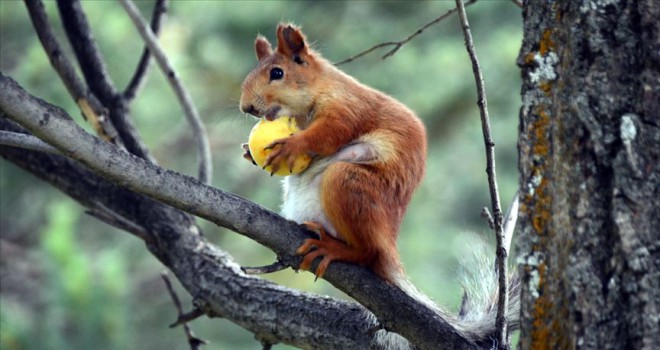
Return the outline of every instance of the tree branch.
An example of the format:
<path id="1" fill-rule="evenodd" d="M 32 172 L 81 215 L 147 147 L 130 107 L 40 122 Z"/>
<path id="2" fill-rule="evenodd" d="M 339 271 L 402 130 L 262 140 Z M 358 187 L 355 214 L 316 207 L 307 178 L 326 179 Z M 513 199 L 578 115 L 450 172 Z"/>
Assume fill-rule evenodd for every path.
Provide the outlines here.
<path id="1" fill-rule="evenodd" d="M 292 266 L 297 266 L 301 260 L 294 251 L 309 235 L 302 227 L 235 195 L 207 186 L 192 178 L 160 168 L 141 159 L 128 155 L 88 134 L 71 121 L 64 111 L 31 96 L 12 80 L 0 74 L 0 108 L 11 118 L 36 135 L 101 176 L 126 188 L 150 196 L 166 205 L 150 200 L 150 205 L 165 211 L 169 206 L 176 207 L 242 234 L 272 249 L 281 260 Z M 477 345 L 467 341 L 447 320 L 454 316 L 447 314 L 438 314 L 411 298 L 401 290 L 383 281 L 368 269 L 351 264 L 337 262 L 330 265 L 325 275 L 326 280 L 354 298 L 374 313 L 385 329 L 401 334 L 421 348 L 434 349 L 472 349 Z M 149 249 L 173 271 L 192 296 L 218 302 L 213 306 L 221 316 L 228 313 L 227 307 L 220 302 L 224 298 L 239 298 L 246 303 L 254 302 L 251 295 L 225 295 L 232 284 L 225 281 L 228 277 L 215 276 L 215 268 L 208 267 L 229 259 L 204 240 L 190 222 L 177 230 L 158 228 L 153 231 L 153 242 L 148 242 Z M 234 273 L 243 277 L 247 286 L 243 293 L 257 293 L 260 288 L 272 288 L 272 293 L 299 294 L 288 290 L 284 293 L 282 288 L 242 275 L 239 267 L 232 263 L 227 269 L 235 269 Z M 375 322 L 366 322 L 363 309 L 353 304 L 343 304 L 358 325 L 371 324 L 367 329 L 375 326 Z M 319 305 L 309 304 L 304 313 L 323 310 L 330 300 L 314 299 Z M 349 322 L 343 319 L 336 324 L 324 322 L 328 330 L 346 326 Z M 128 218 L 135 214 L 120 207 L 107 205 Z M 382 331 L 373 337 L 381 340 L 383 336 L 392 337 L 396 335 Z M 179 216 L 183 215 L 175 211 L 166 215 Z M 244 325 L 239 315 L 235 322 Z M 108 196 L 96 186 L 94 190 Z M 84 203 L 90 199 L 78 197 Z M 356 312 L 363 316 L 359 319 Z"/>
<path id="2" fill-rule="evenodd" d="M 104 207 L 130 222 L 139 222 L 142 226 L 143 237 L 150 252 L 175 274 L 183 286 L 198 303 L 205 314 L 214 317 L 223 317 L 254 333 L 260 339 L 267 339 L 274 343 L 282 342 L 304 348 L 322 349 L 344 347 L 383 349 L 368 330 L 378 325 L 376 319 L 359 304 L 337 300 L 289 289 L 256 277 L 244 275 L 237 264 L 226 254 L 207 242 L 190 217 L 169 206 L 111 183 L 86 169 L 79 163 L 60 156 L 0 146 L 0 155 L 57 188 L 87 208 Z M 0 129 L 16 132 L 24 132 L 7 119 L 0 118 Z M 129 156 L 124 152 L 123 157 L 137 158 Z"/>
<path id="3" fill-rule="evenodd" d="M 161 276 L 164 282 L 178 313 L 178 318 L 181 319 L 181 316 L 184 314 L 182 306 L 177 294 L 173 288 L 172 284 L 166 271 L 161 272 Z M 203 345 L 208 344 L 208 341 L 198 338 L 195 336 L 187 322 L 182 322 L 183 326 L 188 342 L 190 346 L 191 350 L 195 350 L 199 349 Z"/>
<path id="4" fill-rule="evenodd" d="M 273 263 L 265 266 L 255 267 L 246 267 L 244 266 L 240 268 L 246 273 L 251 275 L 262 274 L 267 274 L 272 273 L 283 270 L 289 267 L 289 266 L 282 262 L 278 260 Z"/>
<path id="5" fill-rule="evenodd" d="M 145 46 L 136 70 L 129 83 L 122 94 L 127 103 L 130 103 L 136 95 L 138 91 L 142 86 L 150 65 L 151 59 L 151 54 L 148 46 Z M 156 36 L 158 35 L 163 21 L 167 12 L 168 6 L 168 0 L 157 0 L 154 6 L 150 28 Z"/>
<path id="6" fill-rule="evenodd" d="M 2 130 L 0 133 L 0 145 L 2 145 L 20 148 L 42 152 L 56 154 L 61 153 L 57 149 L 35 137 L 30 135 Z"/>
<path id="7" fill-rule="evenodd" d="M 351 62 L 373 51 L 383 47 L 395 46 L 387 52 L 380 58 L 385 59 L 394 55 L 401 47 L 423 32 L 424 30 L 433 25 L 440 22 L 457 11 L 457 8 L 452 8 L 442 15 L 429 22 L 405 38 L 399 41 L 393 41 L 377 44 L 357 54 L 343 60 L 335 63 L 336 66 Z M 469 0 L 465 5 L 466 7 L 473 4 L 478 0 Z"/>
<path id="8" fill-rule="evenodd" d="M 101 53 L 94 40 L 88 22 L 80 4 L 79 0 L 58 0 L 57 2 L 62 22 L 86 81 L 90 89 L 109 110 L 109 116 L 119 136 L 129 152 L 149 161 L 155 164 L 155 161 L 142 141 L 128 114 L 128 108 L 124 99 L 116 90 L 107 72 Z"/>
<path id="9" fill-rule="evenodd" d="M 33 25 L 33 26 L 53 68 L 60 77 L 70 94 L 81 110 L 84 117 L 93 127 L 96 131 L 98 135 L 111 142 L 122 144 L 113 125 L 107 118 L 108 111 L 95 96 L 84 84 L 79 78 L 72 64 L 62 49 L 54 33 L 51 25 L 46 14 L 43 2 L 39 0 L 24 0 Z"/>
<path id="10" fill-rule="evenodd" d="M 196 108 L 188 92 L 180 81 L 177 75 L 159 44 L 156 36 L 150 29 L 132 1 L 128 0 L 119 0 L 127 13 L 139 31 L 142 37 L 153 54 L 162 71 L 166 76 L 176 95 L 183 109 L 193 134 L 193 138 L 196 142 L 199 161 L 199 166 L 198 179 L 204 183 L 210 183 L 212 175 L 212 165 L 210 147 L 205 127 L 200 118 Z"/>
<path id="11" fill-rule="evenodd" d="M 463 0 L 456 0 L 456 3 L 465 40 L 465 45 L 472 63 L 472 67 L 477 87 L 478 99 L 478 104 L 480 112 L 483 135 L 485 144 L 487 165 L 486 172 L 487 172 L 496 237 L 497 245 L 497 268 L 499 288 L 498 299 L 498 307 L 496 319 L 496 325 L 497 343 L 498 349 L 509 349 L 506 313 L 508 309 L 508 297 L 507 258 L 508 254 L 507 250 L 504 246 L 503 225 L 503 220 L 496 177 L 494 145 L 491 134 L 489 117 L 487 107 L 486 93 L 483 79 L 477 55 L 476 54 Z"/>

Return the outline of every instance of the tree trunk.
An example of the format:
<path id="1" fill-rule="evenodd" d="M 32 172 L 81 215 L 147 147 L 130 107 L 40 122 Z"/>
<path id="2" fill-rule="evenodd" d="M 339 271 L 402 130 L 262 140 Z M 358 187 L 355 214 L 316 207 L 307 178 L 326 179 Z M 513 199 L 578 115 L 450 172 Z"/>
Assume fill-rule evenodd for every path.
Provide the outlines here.
<path id="1" fill-rule="evenodd" d="M 650 349 L 660 344 L 659 308 L 660 304 L 660 209 L 658 205 L 660 196 L 660 74 L 660 8 L 656 0 L 564 0 L 560 1 L 527 1 L 524 11 L 524 40 L 518 61 L 523 73 L 523 105 L 520 116 L 520 157 L 521 225 L 518 249 L 523 280 L 521 345 L 523 349 L 568 348 L 593 349 Z"/>

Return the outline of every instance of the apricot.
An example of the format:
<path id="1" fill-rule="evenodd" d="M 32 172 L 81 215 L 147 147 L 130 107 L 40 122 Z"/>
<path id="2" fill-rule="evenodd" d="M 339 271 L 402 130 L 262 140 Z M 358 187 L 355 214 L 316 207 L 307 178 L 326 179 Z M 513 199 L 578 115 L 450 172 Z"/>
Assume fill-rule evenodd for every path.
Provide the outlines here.
<path id="1" fill-rule="evenodd" d="M 285 138 L 299 131 L 295 119 L 286 116 L 282 116 L 274 120 L 270 121 L 263 117 L 251 130 L 248 141 L 249 149 L 253 159 L 262 169 L 266 159 L 273 149 L 264 149 L 266 146 L 279 139 Z M 281 176 L 286 176 L 300 173 L 308 167 L 312 160 L 309 155 L 304 154 L 297 157 L 291 170 L 284 159 L 279 165 L 279 169 L 273 174 Z M 269 173 L 272 172 L 271 165 L 263 169 Z"/>

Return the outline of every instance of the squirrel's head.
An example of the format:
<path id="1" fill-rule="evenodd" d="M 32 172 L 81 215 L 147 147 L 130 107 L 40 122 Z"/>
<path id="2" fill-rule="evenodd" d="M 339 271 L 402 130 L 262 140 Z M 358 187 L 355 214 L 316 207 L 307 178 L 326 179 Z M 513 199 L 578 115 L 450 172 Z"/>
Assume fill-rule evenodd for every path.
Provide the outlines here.
<path id="1" fill-rule="evenodd" d="M 291 24 L 280 24 L 277 28 L 277 46 L 274 51 L 267 39 L 262 36 L 258 36 L 255 41 L 255 50 L 258 61 L 258 65 L 248 75 L 243 82 L 240 103 L 240 108 L 242 112 L 271 120 L 284 115 L 296 118 L 299 125 L 304 127 L 313 108 L 313 98 L 310 87 L 319 71 L 317 65 L 317 57 L 309 48 L 304 35 L 299 28 Z"/>

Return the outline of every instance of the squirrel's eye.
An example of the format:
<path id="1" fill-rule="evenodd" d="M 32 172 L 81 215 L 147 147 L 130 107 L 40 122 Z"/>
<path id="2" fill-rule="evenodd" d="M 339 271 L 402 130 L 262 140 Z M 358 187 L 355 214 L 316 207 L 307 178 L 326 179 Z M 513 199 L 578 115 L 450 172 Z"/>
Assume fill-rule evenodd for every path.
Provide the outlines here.
<path id="1" fill-rule="evenodd" d="M 276 67 L 270 70 L 270 81 L 282 79 L 284 75 L 284 71 L 280 68 Z"/>

